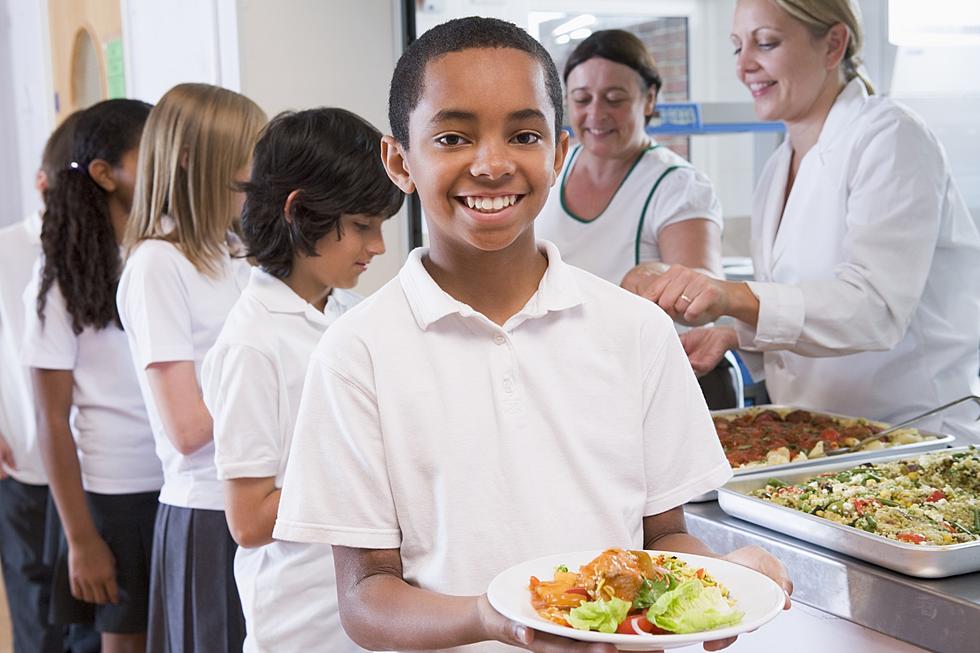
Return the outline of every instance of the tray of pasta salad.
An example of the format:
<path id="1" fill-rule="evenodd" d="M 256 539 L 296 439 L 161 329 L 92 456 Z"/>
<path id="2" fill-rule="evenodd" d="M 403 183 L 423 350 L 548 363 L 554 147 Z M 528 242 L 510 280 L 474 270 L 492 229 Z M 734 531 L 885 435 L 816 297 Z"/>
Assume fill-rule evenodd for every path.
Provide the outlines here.
<path id="1" fill-rule="evenodd" d="M 828 458 L 827 453 L 835 449 L 853 446 L 863 439 L 888 428 L 888 424 L 864 418 L 807 410 L 785 405 L 761 405 L 749 408 L 712 411 L 712 419 L 720 441 L 735 475 L 739 477 L 840 462 L 854 462 L 873 459 L 895 452 L 922 451 L 949 447 L 956 437 L 914 428 L 902 429 L 866 444 L 862 449 Z M 715 500 L 715 492 L 709 492 L 694 498 L 695 502 Z"/>
<path id="2" fill-rule="evenodd" d="M 582 641 L 614 644 L 619 650 L 634 651 L 669 649 L 696 643 L 728 638 L 757 628 L 781 613 L 786 595 L 773 580 L 755 570 L 724 560 L 690 554 L 613 548 L 602 551 L 587 551 L 553 555 L 520 563 L 496 575 L 486 594 L 491 605 L 506 617 L 537 630 Z"/>
<path id="3" fill-rule="evenodd" d="M 913 454 L 897 454 L 859 463 L 848 462 L 732 480 L 718 491 L 719 506 L 728 514 L 908 575 L 925 578 L 937 578 L 980 571 L 980 448 L 970 446 Z"/>

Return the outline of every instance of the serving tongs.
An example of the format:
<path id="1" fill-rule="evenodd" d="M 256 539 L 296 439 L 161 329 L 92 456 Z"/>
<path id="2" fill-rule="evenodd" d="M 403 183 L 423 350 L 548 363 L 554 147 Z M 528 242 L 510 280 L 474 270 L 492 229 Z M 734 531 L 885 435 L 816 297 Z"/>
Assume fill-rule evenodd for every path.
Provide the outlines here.
<path id="1" fill-rule="evenodd" d="M 973 395 L 969 395 L 943 405 L 911 418 L 861 440 L 853 446 L 824 451 L 826 456 L 833 456 L 845 453 L 850 453 L 861 450 L 867 444 L 911 425 L 956 405 L 969 401 L 973 401 L 980 406 L 980 396 Z"/>

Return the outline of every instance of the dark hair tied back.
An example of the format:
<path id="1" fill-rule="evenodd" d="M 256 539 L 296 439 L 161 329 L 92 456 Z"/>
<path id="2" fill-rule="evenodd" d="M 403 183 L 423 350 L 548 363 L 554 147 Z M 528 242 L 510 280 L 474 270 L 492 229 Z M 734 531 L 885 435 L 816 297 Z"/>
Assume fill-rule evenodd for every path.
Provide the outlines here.
<path id="1" fill-rule="evenodd" d="M 117 99 L 98 103 L 80 113 L 75 123 L 69 164 L 61 168 L 47 196 L 41 236 L 43 263 L 37 301 L 37 313 L 43 323 L 47 292 L 57 282 L 72 320 L 73 331 L 79 335 L 87 325 L 101 330 L 113 322 L 121 327 L 116 307 L 115 298 L 121 267 L 119 251 L 109 214 L 107 193 L 89 176 L 88 167 L 94 160 L 102 160 L 114 167 L 120 165 L 123 156 L 138 145 L 144 124 L 151 108 L 149 104 L 137 100 Z"/>
<path id="2" fill-rule="evenodd" d="M 628 31 L 616 29 L 596 31 L 580 43 L 573 51 L 565 65 L 563 79 L 566 83 L 571 72 L 574 68 L 588 60 L 597 57 L 627 66 L 639 74 L 647 89 L 654 88 L 658 94 L 662 84 L 662 80 L 653 57 L 639 38 Z"/>

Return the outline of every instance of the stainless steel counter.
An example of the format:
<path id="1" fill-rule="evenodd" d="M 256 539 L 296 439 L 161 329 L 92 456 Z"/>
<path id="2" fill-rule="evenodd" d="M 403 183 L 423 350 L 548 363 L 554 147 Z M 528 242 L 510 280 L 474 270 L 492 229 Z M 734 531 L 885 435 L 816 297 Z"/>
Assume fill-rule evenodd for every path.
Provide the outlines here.
<path id="1" fill-rule="evenodd" d="M 980 650 L 980 573 L 935 580 L 918 579 L 882 568 L 729 516 L 719 508 L 716 501 L 685 506 L 689 531 L 720 552 L 752 544 L 763 546 L 785 563 L 794 581 L 794 599 L 818 609 L 915 645 L 944 653 L 965 653 Z"/>

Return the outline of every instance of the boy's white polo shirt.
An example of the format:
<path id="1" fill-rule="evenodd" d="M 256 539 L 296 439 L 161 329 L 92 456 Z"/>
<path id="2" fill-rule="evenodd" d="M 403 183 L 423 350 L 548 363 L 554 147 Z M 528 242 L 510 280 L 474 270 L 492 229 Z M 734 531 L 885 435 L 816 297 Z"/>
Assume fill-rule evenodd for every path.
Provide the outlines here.
<path id="1" fill-rule="evenodd" d="M 445 293 L 423 269 L 424 250 L 414 250 L 397 277 L 336 322 L 324 335 L 311 360 L 285 477 L 275 536 L 280 539 L 366 548 L 400 548 L 405 580 L 420 587 L 454 595 L 481 595 L 495 574 L 516 563 L 547 554 L 615 546 L 642 547 L 642 517 L 663 512 L 724 483 L 732 475 L 695 378 L 669 318 L 656 305 L 563 262 L 552 243 L 540 243 L 550 262 L 536 294 L 502 328 Z M 484 645 L 468 650 L 501 650 L 499 645 Z"/>
<path id="2" fill-rule="evenodd" d="M 358 294 L 335 288 L 323 312 L 310 305 L 279 279 L 254 267 L 248 284 L 230 312 L 218 339 L 202 365 L 202 391 L 214 421 L 215 460 L 219 479 L 274 477 L 277 488 L 281 486 L 299 403 L 311 353 L 330 324 L 360 300 Z M 258 548 L 238 548 L 235 560 L 235 576 L 246 620 L 245 652 L 325 650 L 340 653 L 361 650 L 346 635 L 340 623 L 336 594 L 336 583 L 331 549 L 327 545 L 276 541 Z"/>
<path id="3" fill-rule="evenodd" d="M 26 317 L 22 362 L 32 368 L 71 371 L 74 383 L 72 400 L 71 429 L 75 442 L 84 490 L 92 493 L 118 495 L 158 491 L 163 483 L 161 464 L 154 451 L 154 439 L 132 362 L 126 335 L 114 322 L 99 330 L 88 325 L 77 335 L 73 332 L 72 318 L 59 285 L 56 281 L 47 292 L 43 321 L 37 316 L 36 305 L 42 267 L 39 259 L 23 297 Z"/>
<path id="4" fill-rule="evenodd" d="M 36 436 L 33 395 L 28 369 L 20 362 L 25 318 L 23 293 L 31 278 L 34 264 L 41 252 L 40 234 L 42 225 L 39 213 L 35 212 L 20 222 L 0 229 L 0 432 L 11 447 L 17 469 L 4 468 L 13 478 L 22 483 L 44 486 L 47 481 Z"/>
<path id="5" fill-rule="evenodd" d="M 199 272 L 174 244 L 161 240 L 145 240 L 132 251 L 123 270 L 117 293 L 117 305 L 128 339 L 155 440 L 157 454 L 163 465 L 164 483 L 160 493 L 160 503 L 195 509 L 224 510 L 223 492 L 214 466 L 214 446 L 211 442 L 189 455 L 180 455 L 166 433 L 147 379 L 146 368 L 154 362 L 192 361 L 198 374 L 205 355 L 217 338 L 228 314 L 246 284 L 250 267 L 244 260 L 226 255 L 219 263 L 219 271 L 212 277 Z"/>

